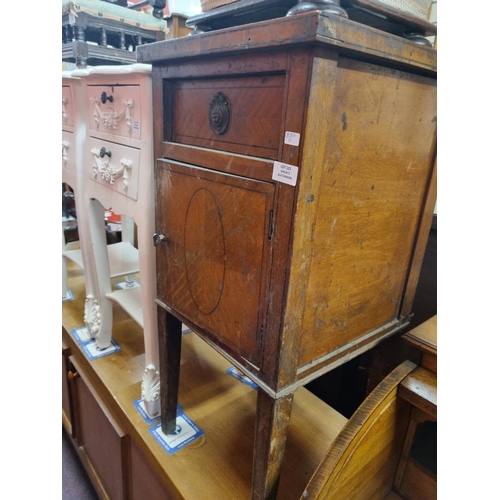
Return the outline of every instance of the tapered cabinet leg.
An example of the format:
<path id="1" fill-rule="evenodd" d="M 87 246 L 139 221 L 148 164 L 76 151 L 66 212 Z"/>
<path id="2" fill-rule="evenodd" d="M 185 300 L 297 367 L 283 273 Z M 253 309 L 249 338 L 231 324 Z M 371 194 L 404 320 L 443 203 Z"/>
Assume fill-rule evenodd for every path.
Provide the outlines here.
<path id="1" fill-rule="evenodd" d="M 158 330 L 160 365 L 161 416 L 161 424 L 163 433 L 169 434 L 175 431 L 176 425 L 176 416 L 178 395 L 181 349 L 182 323 L 176 318 L 162 309 L 158 309 Z"/>
<path id="2" fill-rule="evenodd" d="M 278 399 L 273 398 L 259 388 L 258 392 L 253 467 L 252 490 L 252 500 L 271 500 L 276 498 L 279 479 L 289 425 L 293 401 L 293 393 Z"/>

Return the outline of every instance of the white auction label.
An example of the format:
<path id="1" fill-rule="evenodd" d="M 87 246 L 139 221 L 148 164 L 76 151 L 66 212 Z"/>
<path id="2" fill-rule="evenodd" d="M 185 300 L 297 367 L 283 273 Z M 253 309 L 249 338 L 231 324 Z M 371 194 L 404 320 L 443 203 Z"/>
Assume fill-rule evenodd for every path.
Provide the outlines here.
<path id="1" fill-rule="evenodd" d="M 294 186 L 296 185 L 298 171 L 298 167 L 275 161 L 274 163 L 272 179 L 281 182 Z"/>
<path id="2" fill-rule="evenodd" d="M 298 146 L 300 141 L 300 134 L 298 133 L 291 132 L 287 131 L 285 134 L 285 138 L 284 143 L 289 145 Z"/>
<path id="3" fill-rule="evenodd" d="M 133 120 L 133 122 L 132 126 L 133 130 L 138 131 L 140 131 L 140 121 L 138 120 Z"/>
<path id="4" fill-rule="evenodd" d="M 69 13 L 69 23 L 70 25 L 74 25 L 76 22 L 76 18 L 74 14 L 73 13 Z"/>

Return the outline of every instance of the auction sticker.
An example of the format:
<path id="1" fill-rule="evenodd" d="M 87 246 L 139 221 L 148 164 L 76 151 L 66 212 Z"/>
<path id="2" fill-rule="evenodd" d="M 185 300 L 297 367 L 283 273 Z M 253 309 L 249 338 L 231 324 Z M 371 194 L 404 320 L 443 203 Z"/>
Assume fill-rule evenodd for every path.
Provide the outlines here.
<path id="1" fill-rule="evenodd" d="M 280 162 L 276 161 L 274 163 L 272 178 L 274 180 L 294 186 L 296 185 L 298 172 L 298 167 Z"/>

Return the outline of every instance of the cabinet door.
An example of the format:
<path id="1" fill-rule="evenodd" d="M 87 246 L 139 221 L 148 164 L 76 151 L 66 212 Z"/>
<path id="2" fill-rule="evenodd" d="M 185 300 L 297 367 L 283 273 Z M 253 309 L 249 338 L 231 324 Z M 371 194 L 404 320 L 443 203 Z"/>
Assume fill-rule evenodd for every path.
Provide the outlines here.
<path id="1" fill-rule="evenodd" d="M 158 160 L 156 177 L 157 231 L 166 235 L 166 241 L 157 248 L 157 269 L 162 270 L 158 278 L 158 298 L 197 326 L 200 333 L 207 333 L 215 341 L 259 367 L 261 363 L 261 336 L 263 331 L 272 246 L 271 235 L 274 193 L 275 189 L 273 184 L 245 178 L 166 160 Z"/>
<path id="2" fill-rule="evenodd" d="M 68 374 L 70 367 L 69 362 L 70 350 L 63 342 L 62 349 L 62 421 L 68 433 L 74 437 L 74 430 L 73 413 L 72 402 L 71 387 L 68 381 Z"/>
<path id="3" fill-rule="evenodd" d="M 129 490 L 130 450 L 129 437 L 121 428 L 79 365 L 74 358 L 70 356 L 70 365 L 74 375 L 74 386 L 77 396 L 78 429 L 77 434 L 80 455 L 95 486 L 101 496 L 110 500 L 129 500 Z"/>

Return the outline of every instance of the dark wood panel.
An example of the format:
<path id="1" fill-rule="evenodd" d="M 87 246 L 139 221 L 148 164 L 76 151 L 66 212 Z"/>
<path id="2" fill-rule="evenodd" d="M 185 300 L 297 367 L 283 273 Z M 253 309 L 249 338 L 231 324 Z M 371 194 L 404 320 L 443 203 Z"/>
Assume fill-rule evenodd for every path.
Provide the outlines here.
<path id="1" fill-rule="evenodd" d="M 106 493 L 111 500 L 129 499 L 125 473 L 128 469 L 129 457 L 129 443 L 128 438 L 112 419 L 99 397 L 89 386 L 82 376 L 83 371 L 78 369 L 78 365 L 73 361 L 76 370 L 79 375 L 75 380 L 78 396 L 79 428 L 79 442 L 99 479 Z"/>
<path id="2" fill-rule="evenodd" d="M 268 160 L 231 154 L 223 151 L 216 151 L 211 149 L 197 148 L 191 146 L 169 142 L 163 142 L 160 157 L 185 163 L 189 163 L 195 165 L 201 165 L 209 169 L 252 178 L 268 182 L 272 182 L 273 163 Z"/>
<path id="3" fill-rule="evenodd" d="M 261 156 L 271 158 L 277 158 L 280 142 L 283 113 L 285 75 L 264 75 L 233 78 L 189 80 L 174 83 L 171 89 L 172 95 L 168 100 L 173 110 L 171 141 L 240 153 L 252 156 Z M 211 128 L 212 116 L 221 121 L 221 114 L 224 110 L 227 115 L 227 128 L 219 134 Z M 222 107 L 213 102 L 221 95 L 226 106 Z M 212 102 L 215 109 L 211 108 Z"/>
<path id="4" fill-rule="evenodd" d="M 70 354 L 70 350 L 63 345 L 62 354 L 62 412 L 63 424 L 67 430 L 68 434 L 73 435 L 73 420 L 72 415 L 73 415 L 71 398 L 70 393 L 70 387 L 68 382 L 69 362 L 68 358 Z"/>
<path id="5" fill-rule="evenodd" d="M 132 441 L 130 446 L 131 454 L 131 500 L 171 500 L 176 497 L 170 494 L 161 480 L 158 474 L 134 441 Z"/>
<path id="6" fill-rule="evenodd" d="M 157 267 L 162 270 L 158 285 L 158 298 L 206 330 L 216 338 L 225 342 L 237 353 L 258 366 L 261 362 L 261 336 L 263 332 L 271 251 L 270 226 L 274 197 L 274 185 L 171 162 L 160 159 L 157 163 L 157 211 L 161 215 L 157 221 L 157 230 L 166 234 L 166 242 L 157 249 Z"/>
<path id="7" fill-rule="evenodd" d="M 436 475 L 431 473 L 417 462 L 410 459 L 407 464 L 401 485 L 399 490 L 406 500 L 433 500 L 437 499 Z"/>

